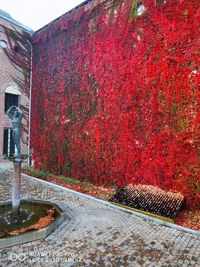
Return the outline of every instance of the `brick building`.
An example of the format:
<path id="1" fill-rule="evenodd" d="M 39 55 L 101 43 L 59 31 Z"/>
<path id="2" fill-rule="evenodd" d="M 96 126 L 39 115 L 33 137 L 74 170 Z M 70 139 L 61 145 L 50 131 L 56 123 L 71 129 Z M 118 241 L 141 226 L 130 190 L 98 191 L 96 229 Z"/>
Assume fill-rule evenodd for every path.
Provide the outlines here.
<path id="1" fill-rule="evenodd" d="M 21 33 L 26 32 L 27 34 L 31 34 L 31 30 L 13 19 L 9 14 L 1 10 L 0 11 L 0 162 L 2 162 L 5 154 L 9 155 L 13 153 L 15 149 L 12 138 L 11 120 L 7 116 L 5 113 L 8 108 L 13 105 L 16 105 L 20 107 L 24 107 L 26 109 L 26 113 L 22 121 L 24 129 L 22 132 L 21 153 L 26 155 L 28 152 L 29 120 L 29 116 L 28 112 L 29 108 L 29 93 L 27 92 L 25 93 L 23 87 L 22 89 L 17 81 L 24 82 L 24 75 L 21 68 L 12 62 L 8 55 L 9 51 L 12 51 L 12 53 L 19 53 L 19 47 L 15 45 L 15 40 L 11 40 L 13 39 L 7 35 L 5 29 L 7 29 Z M 30 52 L 31 50 L 31 44 L 30 46 Z M 29 75 L 30 78 L 30 72 Z"/>

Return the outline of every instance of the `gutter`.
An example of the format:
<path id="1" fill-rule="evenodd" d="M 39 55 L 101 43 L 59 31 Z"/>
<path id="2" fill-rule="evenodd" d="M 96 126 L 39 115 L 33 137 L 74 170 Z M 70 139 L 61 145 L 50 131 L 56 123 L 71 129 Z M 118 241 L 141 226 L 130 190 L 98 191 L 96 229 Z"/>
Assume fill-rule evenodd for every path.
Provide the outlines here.
<path id="1" fill-rule="evenodd" d="M 31 54 L 30 57 L 31 55 L 30 71 L 30 76 L 29 93 L 29 110 L 28 131 L 28 166 L 32 165 L 31 164 L 31 160 L 30 145 L 30 139 L 31 123 L 31 116 L 32 102 L 31 104 L 32 100 L 32 67 L 33 63 L 32 65 L 33 57 L 33 48 L 31 42 L 27 40 L 30 46 L 31 50 Z"/>

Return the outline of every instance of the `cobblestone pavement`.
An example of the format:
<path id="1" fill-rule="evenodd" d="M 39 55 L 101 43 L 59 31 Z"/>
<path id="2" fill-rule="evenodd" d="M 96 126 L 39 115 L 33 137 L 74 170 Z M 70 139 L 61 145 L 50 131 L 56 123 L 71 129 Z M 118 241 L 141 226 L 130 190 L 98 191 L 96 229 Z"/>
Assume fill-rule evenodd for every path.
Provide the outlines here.
<path id="1" fill-rule="evenodd" d="M 86 198 L 71 192 L 59 189 L 30 178 L 23 177 L 22 182 L 22 198 L 40 198 L 67 205 L 69 212 L 73 213 L 75 219 L 70 227 L 68 223 L 64 222 L 49 236 L 45 239 L 3 249 L 0 250 L 0 266 L 5 267 L 37 266 L 87 266 L 112 266 L 117 267 L 124 266 L 139 267 L 184 267 L 188 266 L 195 267 L 200 267 L 200 240 L 195 236 L 164 226 L 149 221 L 131 214 L 126 213 Z M 8 171 L 0 174 L 0 201 L 11 199 L 11 175 Z M 20 258 L 16 259 L 14 253 Z"/>

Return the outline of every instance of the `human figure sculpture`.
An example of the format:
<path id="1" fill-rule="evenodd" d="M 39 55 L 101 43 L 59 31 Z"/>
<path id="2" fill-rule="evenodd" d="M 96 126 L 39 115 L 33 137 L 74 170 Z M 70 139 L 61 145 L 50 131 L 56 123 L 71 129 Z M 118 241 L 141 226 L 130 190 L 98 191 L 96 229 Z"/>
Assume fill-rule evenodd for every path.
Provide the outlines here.
<path id="1" fill-rule="evenodd" d="M 23 113 L 21 109 L 19 107 L 15 106 L 11 106 L 7 111 L 6 113 L 12 121 L 12 135 L 14 143 L 15 144 L 17 149 L 17 153 L 14 154 L 15 157 L 20 157 L 20 126 L 23 115 Z"/>

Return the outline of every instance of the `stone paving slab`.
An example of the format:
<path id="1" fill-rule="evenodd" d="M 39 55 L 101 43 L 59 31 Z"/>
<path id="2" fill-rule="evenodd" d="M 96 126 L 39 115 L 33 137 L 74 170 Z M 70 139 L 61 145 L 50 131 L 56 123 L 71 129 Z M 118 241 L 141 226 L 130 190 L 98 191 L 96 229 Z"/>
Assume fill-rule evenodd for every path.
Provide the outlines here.
<path id="1" fill-rule="evenodd" d="M 200 267 L 200 240 L 196 236 L 172 229 L 144 219 L 134 215 L 123 212 L 113 208 L 83 197 L 77 194 L 45 184 L 41 181 L 26 177 L 22 178 L 22 198 L 35 198 L 47 200 L 59 204 L 67 206 L 69 213 L 74 219 L 69 226 L 69 222 L 64 222 L 49 236 L 44 240 L 40 240 L 0 250 L 0 267 L 29 266 L 47 266 L 52 267 L 63 266 L 84 266 L 89 267 L 104 266 L 119 267 L 123 266 L 138 267 Z M 12 186 L 11 177 L 11 173 L 6 171 L 0 174 L 0 201 L 10 200 Z"/>

